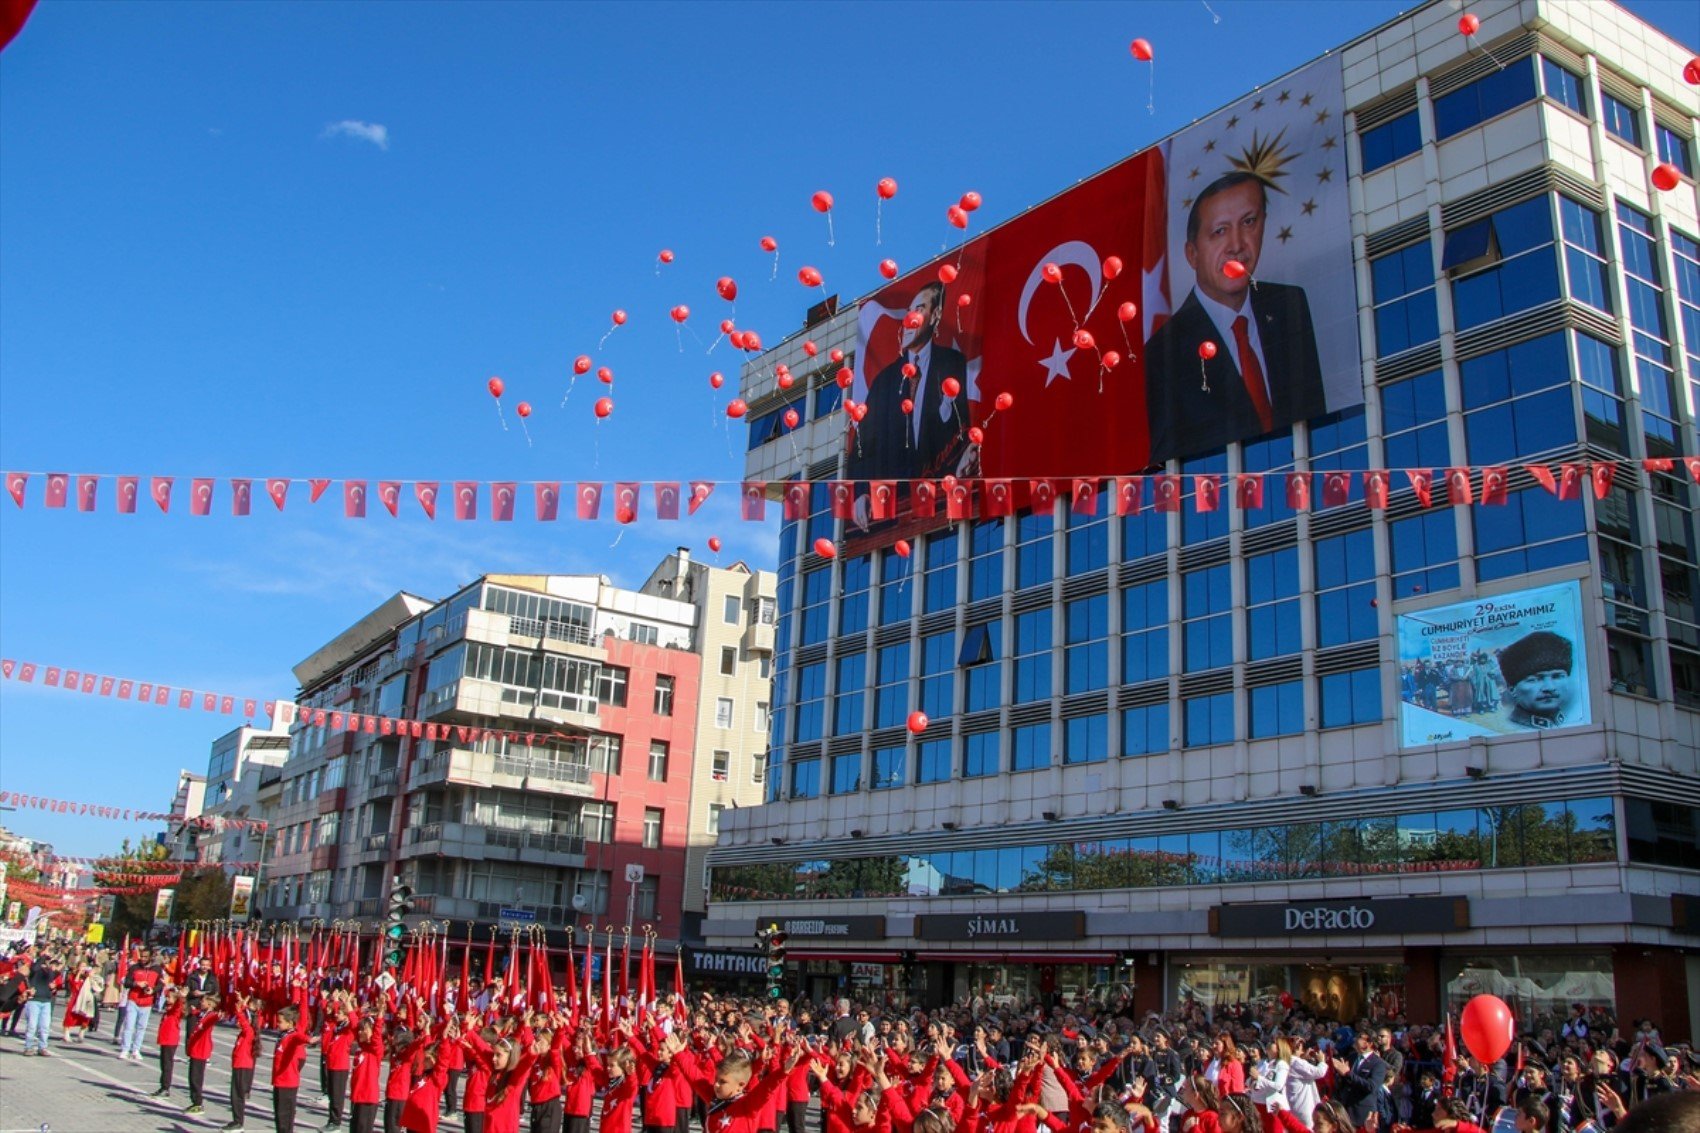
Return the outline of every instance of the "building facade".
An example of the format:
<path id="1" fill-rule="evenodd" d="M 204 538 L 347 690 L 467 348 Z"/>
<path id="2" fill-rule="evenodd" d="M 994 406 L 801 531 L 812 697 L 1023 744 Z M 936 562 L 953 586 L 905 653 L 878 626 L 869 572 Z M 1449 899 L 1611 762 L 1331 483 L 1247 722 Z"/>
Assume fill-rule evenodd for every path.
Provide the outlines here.
<path id="1" fill-rule="evenodd" d="M 265 728 L 241 725 L 213 741 L 209 755 L 203 816 L 210 820 L 210 827 L 200 832 L 199 861 L 226 866 L 226 871 L 259 877 L 255 870 L 233 870 L 234 863 L 263 863 L 269 840 L 266 833 L 246 825 L 253 820 L 266 821 L 266 814 L 260 798 L 261 788 L 269 776 L 272 782 L 279 781 L 290 743 L 287 727 L 279 722 Z"/>
<path id="2" fill-rule="evenodd" d="M 1262 343 L 1223 327 L 1219 347 L 1180 350 L 1182 394 L 1275 388 L 1276 406 L 1247 393 L 1258 425 L 1148 465 L 1165 434 L 1150 391 L 1148 441 L 1137 423 L 1100 410 L 1134 439 L 1109 467 L 1047 467 L 1002 477 L 1074 474 L 1062 484 L 989 479 L 973 487 L 974 508 L 946 519 L 955 491 L 935 464 L 939 517 L 865 539 L 862 499 L 836 501 L 880 435 L 866 429 L 848 446 L 836 350 L 852 371 L 851 393 L 876 414 L 881 319 L 948 328 L 924 293 L 881 290 L 884 312 L 863 303 L 812 325 L 745 367 L 747 478 L 780 492 L 808 480 L 781 532 L 768 805 L 725 815 L 710 859 L 709 946 L 746 946 L 758 922 L 781 920 L 789 931 L 797 992 L 1058 999 L 1132 989 L 1140 1011 L 1285 996 L 1347 1018 L 1404 1016 L 1425 1022 L 1483 990 L 1509 1000 L 1525 1022 L 1562 1016 L 1571 1002 L 1691 1035 L 1700 1023 L 1700 617 L 1695 410 L 1700 402 L 1700 216 L 1696 216 L 1696 89 L 1681 74 L 1696 45 L 1675 42 L 1610 3 L 1501 0 L 1472 5 L 1481 29 L 1461 36 L 1452 4 L 1428 3 L 1128 160 L 1171 196 L 1168 270 L 1146 247 L 1146 289 L 1136 296 L 1150 340 L 1128 350 L 1156 367 L 1187 315 L 1182 290 L 1153 291 L 1151 273 L 1171 270 L 1184 238 L 1189 259 L 1218 234 L 1187 226 L 1209 199 L 1244 184 L 1204 187 L 1216 145 L 1231 143 L 1262 184 L 1273 261 L 1315 208 L 1339 191 L 1341 270 L 1302 275 L 1331 411 L 1281 424 L 1274 314 L 1259 315 Z M 1301 163 L 1250 125 L 1302 104 L 1321 139 Z M 1044 368 L 1042 392 L 1085 385 L 1063 332 Z M 1038 257 L 1056 259 L 1070 246 L 1069 192 L 1033 211 L 1065 214 Z M 1020 425 L 1034 435 L 1080 429 L 1088 407 Z M 994 254 L 1039 221 L 1024 215 L 986 236 Z M 1011 323 L 1046 303 L 1038 263 Z M 893 435 L 925 456 L 931 418 Z M 906 392 L 911 405 L 949 423 L 951 404 Z M 973 357 L 974 327 L 931 356 Z M 939 379 L 917 349 L 906 391 Z M 944 259 L 950 280 L 976 268 L 973 250 Z M 964 384 L 1021 368 L 991 356 Z M 1667 193 L 1650 185 L 1655 165 L 1669 163 L 1679 182 Z M 1541 673 L 1565 686 L 1537 704 Z M 1102 365 L 1104 397 L 1125 373 Z"/>
<path id="3" fill-rule="evenodd" d="M 170 807 L 164 841 L 168 858 L 173 861 L 197 862 L 202 860 L 205 852 L 204 845 L 208 832 L 198 821 L 202 816 L 205 808 L 207 785 L 206 777 L 184 769 L 180 771 Z"/>

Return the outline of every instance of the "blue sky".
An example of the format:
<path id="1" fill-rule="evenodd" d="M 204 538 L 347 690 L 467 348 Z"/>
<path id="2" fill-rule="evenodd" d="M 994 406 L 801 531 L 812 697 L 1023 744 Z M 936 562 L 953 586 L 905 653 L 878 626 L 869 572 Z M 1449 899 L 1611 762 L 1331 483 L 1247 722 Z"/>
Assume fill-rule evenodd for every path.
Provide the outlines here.
<path id="1" fill-rule="evenodd" d="M 689 523 L 582 524 L 426 522 L 409 500 L 400 519 L 343 520 L 335 492 L 313 507 L 298 485 L 285 515 L 258 498 L 251 519 L 230 518 L 225 484 L 212 519 L 186 516 L 188 477 L 245 475 L 415 480 L 739 478 L 744 430 L 727 428 L 707 373 L 736 370 L 731 351 L 678 342 L 665 312 L 684 302 L 705 342 L 724 311 L 713 280 L 738 279 L 738 321 L 774 342 L 799 325 L 810 300 L 794 270 L 811 262 L 846 299 L 875 285 L 879 258 L 917 263 L 954 239 L 943 210 L 969 188 L 985 196 L 974 230 L 1003 219 L 1398 13 L 1398 3 L 1264 3 L 1187 0 L 1138 4 L 115 4 L 46 0 L 0 61 L 0 468 L 179 476 L 175 514 L 114 515 L 108 483 L 96 515 L 43 511 L 38 480 L 24 512 L 0 498 L 0 655 L 262 699 L 294 692 L 290 666 L 398 588 L 437 597 L 485 570 L 600 571 L 633 586 L 676 544 L 772 566 L 774 527 L 740 524 L 726 492 Z M 180 768 L 200 770 L 227 718 L 133 705 L 0 682 L 0 790 L 163 810 Z M 146 827 L 25 811 L 0 820 L 69 854 L 100 854 Z M 571 358 L 585 352 L 616 369 L 616 415 L 597 426 L 586 381 L 561 410 Z M 1682 0 L 1640 0 L 1629 7 L 1692 43 L 1694 10 Z M 1147 70 L 1127 55 L 1134 35 L 1156 45 L 1155 114 L 1147 113 Z M 889 174 L 901 183 L 874 246 L 874 182 Z M 820 187 L 837 195 L 835 248 L 807 200 Z M 493 373 L 508 383 L 506 433 L 483 387 Z M 595 350 L 613 307 L 630 310 L 631 324 Z M 535 404 L 529 448 L 512 418 L 519 399 Z M 756 241 L 767 233 L 782 244 L 778 282 Z M 678 260 L 655 272 L 661 247 Z"/>

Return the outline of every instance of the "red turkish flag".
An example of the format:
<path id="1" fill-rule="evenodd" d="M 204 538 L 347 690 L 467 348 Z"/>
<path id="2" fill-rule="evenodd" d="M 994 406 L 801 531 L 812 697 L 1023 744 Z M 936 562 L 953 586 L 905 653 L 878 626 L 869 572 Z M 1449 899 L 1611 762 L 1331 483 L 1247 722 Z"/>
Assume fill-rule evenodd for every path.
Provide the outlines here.
<path id="1" fill-rule="evenodd" d="M 985 517 L 1001 517 L 1010 514 L 1013 504 L 1013 493 L 1011 484 L 1007 479 L 983 480 L 981 486 L 982 512 Z"/>
<path id="2" fill-rule="evenodd" d="M 191 709 L 193 706 L 193 692 L 186 689 L 180 690 L 178 700 L 178 707 L 183 710 Z"/>
<path id="3" fill-rule="evenodd" d="M 130 699 L 134 688 L 134 683 L 129 680 L 118 680 L 116 688 L 116 694 L 119 699 L 127 700 Z"/>
<path id="4" fill-rule="evenodd" d="M 742 485 L 741 504 L 741 514 L 744 521 L 765 521 L 766 497 L 765 491 L 766 486 L 764 482 L 746 481 Z"/>
<path id="5" fill-rule="evenodd" d="M 394 517 L 399 515 L 399 502 L 402 483 L 398 481 L 378 481 L 378 493 L 381 505 Z"/>
<path id="6" fill-rule="evenodd" d="M 1507 503 L 1508 495 L 1508 480 L 1506 470 L 1497 466 L 1483 469 L 1480 499 L 1482 505 L 1503 505 Z"/>
<path id="7" fill-rule="evenodd" d="M 0 675 L 7 679 L 11 679 L 16 669 L 16 664 L 15 660 L 5 659 L 0 661 Z"/>
<path id="8" fill-rule="evenodd" d="M 422 509 L 429 519 L 434 520 L 436 516 L 436 507 L 439 488 L 439 482 L 415 482 L 415 492 L 416 498 Z"/>
<path id="9" fill-rule="evenodd" d="M 233 714 L 234 710 L 234 698 L 230 696 L 224 696 L 220 698 L 220 710 L 222 714 Z"/>
<path id="10" fill-rule="evenodd" d="M 1582 463 L 1568 463 L 1561 465 L 1556 495 L 1561 500 L 1574 500 L 1580 498 L 1581 482 L 1585 467 Z"/>
<path id="11" fill-rule="evenodd" d="M 1195 497 L 1195 512 L 1214 512 L 1219 508 L 1220 478 L 1214 475 L 1193 476 Z"/>
<path id="12" fill-rule="evenodd" d="M 380 719 L 379 734 L 387 736 L 393 734 L 395 722 L 392 718 L 384 717 Z"/>
<path id="13" fill-rule="evenodd" d="M 312 724 L 315 726 L 323 726 L 327 724 L 327 711 L 323 709 L 314 709 L 312 712 Z"/>
<path id="14" fill-rule="evenodd" d="M 1237 507 L 1242 510 L 1258 510 L 1263 508 L 1264 477 L 1260 474 L 1239 474 L 1236 478 L 1235 494 Z"/>
<path id="15" fill-rule="evenodd" d="M 171 690 L 169 686 L 155 686 L 154 704 L 162 706 L 169 703 Z"/>
<path id="16" fill-rule="evenodd" d="M 151 477 L 150 494 L 162 512 L 169 512 L 170 506 L 173 477 Z"/>
<path id="17" fill-rule="evenodd" d="M 48 666 L 45 671 L 44 680 L 44 684 L 48 687 L 59 687 L 61 671 L 57 666 Z"/>
<path id="18" fill-rule="evenodd" d="M 1333 471 L 1324 474 L 1322 496 L 1322 503 L 1325 508 L 1341 506 L 1350 501 L 1351 476 L 1346 472 Z"/>
<path id="19" fill-rule="evenodd" d="M 810 484 L 806 481 L 797 480 L 786 483 L 783 494 L 783 516 L 786 521 L 799 521 L 807 518 L 810 492 Z"/>
<path id="20" fill-rule="evenodd" d="M 331 731 L 340 731 L 344 729 L 344 714 L 339 711 L 330 711 L 328 726 Z"/>
<path id="21" fill-rule="evenodd" d="M 136 698 L 139 703 L 151 703 L 153 694 L 153 684 L 144 682 L 138 685 Z"/>
<path id="22" fill-rule="evenodd" d="M 252 482 L 247 479 L 231 479 L 232 501 L 232 515 L 237 516 L 249 516 L 251 512 L 251 502 Z"/>
<path id="23" fill-rule="evenodd" d="M 1098 484 L 1097 480 L 1077 479 L 1072 482 L 1071 509 L 1075 515 L 1096 516 L 1098 501 Z"/>
<path id="24" fill-rule="evenodd" d="M 257 705 L 255 699 L 245 699 L 243 703 L 243 715 L 248 718 L 255 718 Z"/>
<path id="25" fill-rule="evenodd" d="M 310 479 L 308 481 L 310 488 L 310 503 L 318 502 L 332 481 L 328 479 Z"/>
<path id="26" fill-rule="evenodd" d="M 79 684 L 81 673 L 76 670 L 66 670 L 63 675 L 62 682 L 62 687 L 71 691 L 75 691 Z"/>
<path id="27" fill-rule="evenodd" d="M 829 488 L 832 516 L 837 519 L 850 520 L 854 519 L 854 484 L 849 481 L 832 481 Z"/>
<path id="28" fill-rule="evenodd" d="M 594 520 L 598 518 L 603 487 L 601 483 L 580 482 L 577 487 L 577 515 L 580 520 Z"/>
<path id="29" fill-rule="evenodd" d="M 375 734 L 377 729 L 376 726 L 376 718 L 369 715 L 364 718 L 364 727 L 363 729 L 366 734 Z"/>
<path id="30" fill-rule="evenodd" d="M 1643 468 L 1650 473 L 1656 472 L 1667 473 L 1673 471 L 1675 463 L 1673 458 L 1647 458 L 1642 461 Z"/>
<path id="31" fill-rule="evenodd" d="M 85 694 L 91 694 L 96 690 L 98 678 L 93 674 L 84 673 L 82 677 L 81 690 Z"/>
<path id="32" fill-rule="evenodd" d="M 615 519 L 622 523 L 634 522 L 638 515 L 641 486 L 639 482 L 616 482 L 614 486 L 615 500 Z"/>
<path id="33" fill-rule="evenodd" d="M 1550 493 L 1557 495 L 1558 491 L 1557 481 L 1550 467 L 1544 464 L 1529 463 L 1524 465 L 1525 470 Z"/>
<path id="34" fill-rule="evenodd" d="M 100 695 L 110 697 L 113 693 L 117 682 L 115 678 L 107 677 L 100 678 Z"/>
<path id="35" fill-rule="evenodd" d="M 116 478 L 117 498 L 117 511 L 122 514 L 135 514 L 140 492 L 139 478 L 135 476 L 120 476 Z"/>
<path id="36" fill-rule="evenodd" d="M 679 519 L 680 484 L 676 482 L 659 482 L 654 485 L 655 509 L 657 518 L 663 520 L 675 520 Z"/>
<path id="37" fill-rule="evenodd" d="M 965 520 L 972 517 L 972 502 L 970 485 L 965 481 L 951 479 L 945 486 L 947 518 L 953 520 Z"/>
<path id="38" fill-rule="evenodd" d="M 1448 501 L 1453 507 L 1473 503 L 1472 487 L 1469 468 L 1454 467 L 1447 470 L 1446 479 L 1448 494 Z"/>
<path id="39" fill-rule="evenodd" d="M 24 504 L 24 497 L 28 479 L 28 474 L 24 473 L 10 472 L 6 474 L 7 490 L 18 507 L 22 508 Z"/>
<path id="40" fill-rule="evenodd" d="M 460 521 L 468 521 L 477 519 L 477 505 L 480 483 L 476 481 L 455 481 L 454 486 L 454 517 Z"/>
<path id="41" fill-rule="evenodd" d="M 1154 489 L 1154 510 L 1161 513 L 1176 512 L 1180 510 L 1182 494 L 1181 476 L 1173 474 L 1161 474 L 1152 477 Z"/>
<path id="42" fill-rule="evenodd" d="M 1700 483 L 1700 457 L 1685 457 L 1684 461 L 1692 481 L 1696 483 Z"/>
<path id="43" fill-rule="evenodd" d="M 868 493 L 870 518 L 875 521 L 895 519 L 897 512 L 898 495 L 896 482 L 889 480 L 878 480 L 869 482 Z"/>
<path id="44" fill-rule="evenodd" d="M 1117 516 L 1122 517 L 1139 514 L 1142 506 L 1143 476 L 1120 477 L 1114 482 L 1117 498 Z"/>
<path id="45" fill-rule="evenodd" d="M 1617 467 L 1614 462 L 1594 462 L 1590 469 L 1590 473 L 1593 490 L 1596 500 L 1603 500 L 1610 492 L 1615 482 Z"/>
<path id="46" fill-rule="evenodd" d="M 690 481 L 690 493 L 687 508 L 687 514 L 694 515 L 711 494 L 714 484 L 707 481 Z"/>
<path id="47" fill-rule="evenodd" d="M 203 698 L 202 707 L 204 711 L 212 712 L 216 710 L 217 702 L 217 696 L 213 693 L 204 693 Z"/>
<path id="48" fill-rule="evenodd" d="M 44 495 L 45 506 L 51 508 L 65 508 L 68 499 L 69 487 L 69 478 L 67 474 L 59 473 L 49 473 L 46 478 L 46 487 Z"/>
<path id="49" fill-rule="evenodd" d="M 204 517 L 209 516 L 214 488 L 214 481 L 209 478 L 193 478 L 191 485 L 191 496 L 190 507 L 191 515 Z"/>
<path id="50" fill-rule="evenodd" d="M 935 517 L 937 513 L 937 502 L 939 491 L 937 484 L 930 480 L 919 480 L 912 483 L 910 500 L 912 513 L 919 518 Z"/>
<path id="51" fill-rule="evenodd" d="M 534 501 L 537 520 L 543 522 L 557 521 L 560 496 L 560 482 L 539 482 L 534 485 Z"/>
<path id="52" fill-rule="evenodd" d="M 37 669 L 36 663 L 26 662 L 20 665 L 18 672 L 18 679 L 25 683 L 29 683 L 33 682 Z"/>
<path id="53" fill-rule="evenodd" d="M 100 477 L 91 475 L 79 475 L 76 488 L 78 510 L 84 512 L 91 512 L 95 510 L 98 486 Z"/>
<path id="54" fill-rule="evenodd" d="M 1287 506 L 1297 511 L 1308 511 L 1311 505 L 1312 479 L 1310 473 L 1290 472 L 1285 475 L 1285 489 Z"/>
<path id="55" fill-rule="evenodd" d="M 517 487 L 515 482 L 492 482 L 491 487 L 491 515 L 493 521 L 508 522 L 513 520 L 515 512 Z"/>
<path id="56" fill-rule="evenodd" d="M 290 481 L 284 478 L 267 478 L 266 483 L 266 491 L 278 511 L 283 511 L 285 507 Z"/>
<path id="57" fill-rule="evenodd" d="M 1432 483 L 1433 475 L 1431 470 L 1409 470 L 1407 474 L 1411 485 L 1422 506 L 1427 507 L 1432 506 Z"/>
<path id="58" fill-rule="evenodd" d="M 344 480 L 344 513 L 346 518 L 366 518 L 367 485 L 365 480 Z"/>

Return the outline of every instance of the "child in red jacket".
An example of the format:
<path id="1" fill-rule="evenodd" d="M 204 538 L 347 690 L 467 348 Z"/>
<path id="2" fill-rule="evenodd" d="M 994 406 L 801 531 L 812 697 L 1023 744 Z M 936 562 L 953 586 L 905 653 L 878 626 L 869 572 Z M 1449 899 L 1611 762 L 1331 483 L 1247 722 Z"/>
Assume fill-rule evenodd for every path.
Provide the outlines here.
<path id="1" fill-rule="evenodd" d="M 190 1105 L 186 1111 L 188 1115 L 204 1114 L 203 1093 L 207 1066 L 213 1052 L 214 1031 L 219 1019 L 218 1012 L 205 1008 L 202 997 L 192 996 L 188 1025 L 190 1030 L 187 1046 Z"/>
<path id="2" fill-rule="evenodd" d="M 220 1133 L 245 1133 L 246 1104 L 252 1085 L 255 1062 L 257 1036 L 253 1024 L 249 998 L 239 995 L 234 998 L 229 1016 L 237 1023 L 238 1034 L 231 1050 L 231 1081 L 229 1091 L 232 1118 Z"/>
<path id="3" fill-rule="evenodd" d="M 301 1071 L 314 1038 L 307 1032 L 304 1014 L 299 1004 L 289 1004 L 278 1010 L 277 1020 L 284 1033 L 279 1037 L 274 1053 L 271 1073 L 274 1107 L 274 1125 L 277 1133 L 293 1133 Z"/>
<path id="4" fill-rule="evenodd" d="M 351 1057 L 350 1079 L 351 1133 L 373 1133 L 379 1107 L 383 1100 L 381 1077 L 384 1052 L 384 1044 L 378 1021 L 371 1016 L 366 1016 L 359 1021 L 355 1031 L 355 1043 Z"/>
<path id="5" fill-rule="evenodd" d="M 156 1038 L 160 1068 L 160 1083 L 158 1089 L 148 1096 L 154 1098 L 166 1098 L 170 1096 L 176 1055 L 181 1042 L 181 1031 L 186 1002 L 177 988 L 168 988 L 163 998 L 158 1032 Z"/>

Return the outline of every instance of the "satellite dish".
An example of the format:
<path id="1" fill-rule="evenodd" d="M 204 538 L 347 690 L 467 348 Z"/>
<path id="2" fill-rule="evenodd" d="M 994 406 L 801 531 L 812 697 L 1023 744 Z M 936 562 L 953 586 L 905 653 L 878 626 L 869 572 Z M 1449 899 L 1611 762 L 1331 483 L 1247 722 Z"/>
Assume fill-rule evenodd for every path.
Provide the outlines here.
<path id="1" fill-rule="evenodd" d="M 582 894 L 576 894 L 572 897 L 571 904 L 574 910 L 582 913 L 588 905 L 588 899 Z"/>

